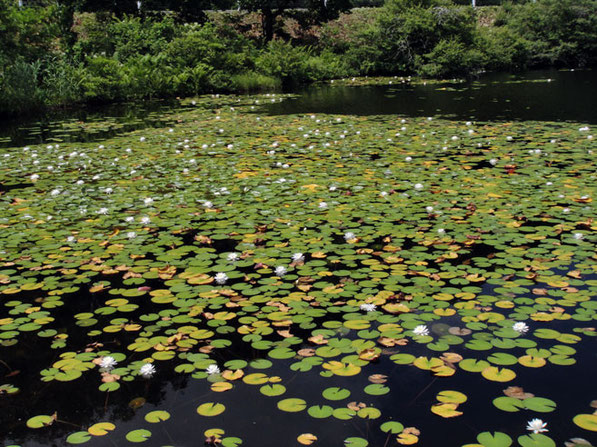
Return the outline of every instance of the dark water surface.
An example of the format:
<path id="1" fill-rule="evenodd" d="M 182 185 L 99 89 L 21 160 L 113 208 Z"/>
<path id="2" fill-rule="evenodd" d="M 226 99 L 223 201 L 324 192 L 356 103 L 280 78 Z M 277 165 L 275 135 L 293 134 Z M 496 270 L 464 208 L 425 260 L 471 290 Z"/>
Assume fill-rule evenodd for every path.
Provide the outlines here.
<path id="1" fill-rule="evenodd" d="M 518 75 L 504 74 L 485 74 L 475 81 L 420 85 L 411 85 L 407 82 L 402 83 L 399 78 L 393 80 L 391 85 L 376 86 L 324 85 L 307 88 L 292 99 L 268 105 L 267 110 L 272 114 L 318 113 L 364 115 L 396 114 L 408 116 L 435 116 L 449 119 L 486 121 L 497 120 L 572 121 L 597 124 L 597 71 L 572 71 L 541 70 Z"/>

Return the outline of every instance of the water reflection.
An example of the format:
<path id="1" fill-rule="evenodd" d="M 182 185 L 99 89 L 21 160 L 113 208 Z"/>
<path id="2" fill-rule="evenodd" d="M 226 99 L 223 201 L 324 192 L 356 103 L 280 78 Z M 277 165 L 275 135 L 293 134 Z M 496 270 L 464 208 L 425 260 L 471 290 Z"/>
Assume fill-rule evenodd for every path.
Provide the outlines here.
<path id="1" fill-rule="evenodd" d="M 576 121 L 597 124 L 597 71 L 565 71 L 547 70 L 527 73 L 520 75 L 498 74 L 487 74 L 475 81 L 465 83 L 455 82 L 442 84 L 412 85 L 395 80 L 391 85 L 355 87 L 350 86 L 326 85 L 305 89 L 294 98 L 270 105 L 266 108 L 270 114 L 320 113 L 364 115 L 396 114 L 408 116 L 435 116 L 460 120 L 488 121 L 493 120 Z"/>

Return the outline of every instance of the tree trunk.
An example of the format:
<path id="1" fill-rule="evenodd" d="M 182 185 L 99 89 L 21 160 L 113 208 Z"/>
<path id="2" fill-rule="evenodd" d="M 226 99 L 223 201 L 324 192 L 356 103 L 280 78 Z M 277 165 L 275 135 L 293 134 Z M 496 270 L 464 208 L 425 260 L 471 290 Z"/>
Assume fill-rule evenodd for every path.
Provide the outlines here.
<path id="1" fill-rule="evenodd" d="M 262 11 L 262 22 L 263 36 L 266 43 L 272 40 L 273 36 L 274 14 L 271 8 L 264 8 Z"/>

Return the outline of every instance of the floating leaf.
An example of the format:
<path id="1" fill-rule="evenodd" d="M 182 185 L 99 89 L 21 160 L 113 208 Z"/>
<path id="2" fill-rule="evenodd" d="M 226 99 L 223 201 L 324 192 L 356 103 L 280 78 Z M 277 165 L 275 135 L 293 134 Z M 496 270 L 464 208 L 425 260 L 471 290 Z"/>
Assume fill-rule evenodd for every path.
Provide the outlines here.
<path id="1" fill-rule="evenodd" d="M 162 410 L 156 410 L 146 414 L 144 418 L 147 422 L 152 423 L 157 423 L 168 420 L 170 418 L 170 414 L 166 411 Z"/>
<path id="2" fill-rule="evenodd" d="M 305 433 L 298 436 L 297 439 L 298 442 L 303 445 L 310 445 L 314 443 L 318 438 L 314 435 L 310 433 Z"/>
<path id="3" fill-rule="evenodd" d="M 218 403 L 208 402 L 201 405 L 197 407 L 197 413 L 200 415 L 210 417 L 216 416 L 222 414 L 225 410 L 225 405 Z"/>
<path id="4" fill-rule="evenodd" d="M 280 410 L 288 412 L 298 412 L 303 411 L 306 407 L 306 403 L 304 400 L 297 398 L 289 398 L 279 401 L 277 404 L 277 406 Z"/>
<path id="5" fill-rule="evenodd" d="M 593 431 L 597 431 L 597 414 L 578 414 L 573 418 L 573 422 L 578 426 L 586 430 Z"/>
<path id="6" fill-rule="evenodd" d="M 144 442 L 148 440 L 151 436 L 152 435 L 150 431 L 145 429 L 136 429 L 138 430 L 133 430 L 129 432 L 126 434 L 126 438 L 129 442 L 138 443 Z"/>

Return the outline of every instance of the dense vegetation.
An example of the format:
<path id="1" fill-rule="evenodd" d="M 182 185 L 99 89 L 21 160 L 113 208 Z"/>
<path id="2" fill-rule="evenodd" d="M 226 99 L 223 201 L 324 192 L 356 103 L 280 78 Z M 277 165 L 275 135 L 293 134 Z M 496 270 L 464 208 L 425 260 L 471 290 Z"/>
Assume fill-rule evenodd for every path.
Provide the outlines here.
<path id="1" fill-rule="evenodd" d="M 171 6 L 167 1 L 144 2 L 139 10 L 134 2 L 103 2 L 83 1 L 63 3 L 49 0 L 23 7 L 10 0 L 0 0 L 0 115 L 38 110 L 49 105 L 61 105 L 85 102 L 105 102 L 177 95 L 191 95 L 214 91 L 244 91 L 277 89 L 315 81 L 348 76 L 380 74 L 416 74 L 435 77 L 470 76 L 484 70 L 518 70 L 541 66 L 579 67 L 594 65 L 597 60 L 597 0 L 543 0 L 476 9 L 442 0 L 387 0 L 382 7 L 353 10 L 337 16 L 350 5 L 342 0 L 296 4 L 279 0 L 245 0 L 239 4 L 250 12 L 216 13 L 184 8 L 189 2 L 171 2 L 180 6 L 176 11 L 164 11 Z M 301 10 L 288 8 L 297 5 L 309 6 Z M 109 4 L 111 11 L 101 10 L 99 6 Z M 214 8 L 213 4 L 206 1 L 202 8 Z"/>

